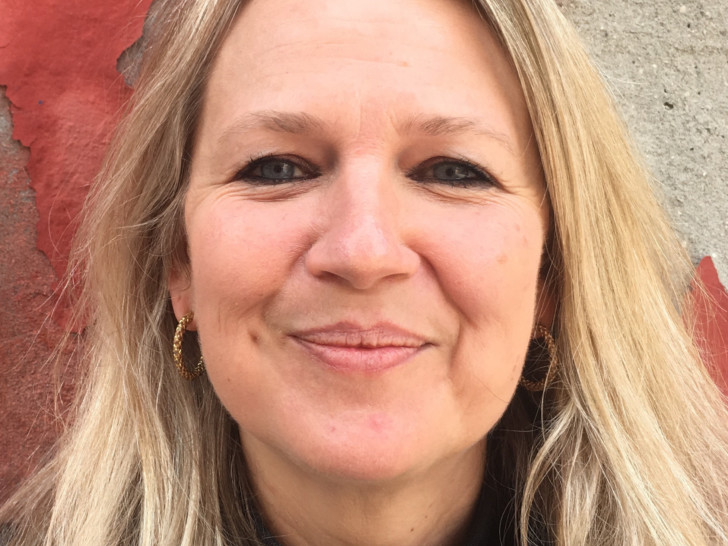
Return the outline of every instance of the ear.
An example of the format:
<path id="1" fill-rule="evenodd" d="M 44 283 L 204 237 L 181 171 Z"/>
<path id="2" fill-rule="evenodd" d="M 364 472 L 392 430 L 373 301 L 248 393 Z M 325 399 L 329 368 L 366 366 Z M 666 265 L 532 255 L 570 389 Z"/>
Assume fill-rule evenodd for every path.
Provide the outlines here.
<path id="1" fill-rule="evenodd" d="M 188 268 L 176 266 L 171 271 L 168 278 L 168 287 L 171 301 L 174 313 L 178 321 L 183 317 L 194 310 L 194 297 L 190 274 Z M 191 330 L 196 330 L 196 328 L 193 320 L 187 329 Z"/>
<path id="2" fill-rule="evenodd" d="M 535 310 L 534 323 L 539 324 L 545 327 L 552 332 L 557 308 L 557 299 L 553 285 L 548 280 L 544 280 L 541 275 L 538 282 L 536 308 Z"/>

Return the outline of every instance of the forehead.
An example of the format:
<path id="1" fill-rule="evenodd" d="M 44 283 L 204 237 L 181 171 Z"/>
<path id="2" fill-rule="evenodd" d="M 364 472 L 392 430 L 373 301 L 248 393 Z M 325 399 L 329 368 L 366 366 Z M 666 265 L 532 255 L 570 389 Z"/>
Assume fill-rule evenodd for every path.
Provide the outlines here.
<path id="1" fill-rule="evenodd" d="M 233 120 L 246 112 L 275 111 L 309 112 L 333 124 L 350 122 L 354 117 L 358 126 L 404 123 L 423 114 L 470 119 L 477 115 L 486 115 L 499 132 L 530 133 L 530 125 L 518 80 L 507 57 L 479 15 L 469 3 L 452 0 L 400 0 L 396 2 L 376 0 L 253 0 L 244 5 L 214 62 L 203 105 L 203 124 L 224 132 Z"/>

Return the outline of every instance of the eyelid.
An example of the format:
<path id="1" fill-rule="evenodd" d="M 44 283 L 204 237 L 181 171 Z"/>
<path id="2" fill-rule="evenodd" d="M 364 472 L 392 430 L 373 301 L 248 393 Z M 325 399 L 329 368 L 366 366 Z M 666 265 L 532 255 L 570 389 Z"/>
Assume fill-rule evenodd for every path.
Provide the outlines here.
<path id="1" fill-rule="evenodd" d="M 244 181 L 250 183 L 256 183 L 260 185 L 266 185 L 283 184 L 303 180 L 308 180 L 320 176 L 320 170 L 313 164 L 299 156 L 284 154 L 272 153 L 269 153 L 257 156 L 252 156 L 247 160 L 243 166 L 235 170 L 235 174 L 231 177 L 233 181 Z M 277 161 L 288 162 L 294 165 L 303 172 L 305 176 L 296 178 L 275 180 L 276 179 L 269 179 L 258 176 L 253 176 L 249 174 L 253 169 L 262 165 L 268 160 L 273 161 Z"/>
<path id="2" fill-rule="evenodd" d="M 439 163 L 450 163 L 461 164 L 479 175 L 480 178 L 468 178 L 460 180 L 452 180 L 452 181 L 432 179 L 432 178 L 425 179 L 421 177 L 420 180 L 425 180 L 455 187 L 502 187 L 497 178 L 491 174 L 487 169 L 480 165 L 475 163 L 464 157 L 458 156 L 438 156 L 425 160 L 407 172 L 407 176 L 416 180 L 419 173 L 435 166 Z"/>

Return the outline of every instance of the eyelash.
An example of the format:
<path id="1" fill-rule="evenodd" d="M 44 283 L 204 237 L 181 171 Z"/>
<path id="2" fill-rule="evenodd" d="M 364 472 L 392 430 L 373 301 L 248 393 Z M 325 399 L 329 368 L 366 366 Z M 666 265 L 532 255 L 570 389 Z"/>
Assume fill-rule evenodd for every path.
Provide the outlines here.
<path id="1" fill-rule="evenodd" d="M 427 160 L 406 173 L 408 177 L 420 182 L 438 183 L 447 185 L 452 187 L 465 188 L 490 187 L 498 185 L 496 179 L 480 166 L 469 161 L 463 158 L 441 157 L 436 157 Z M 424 176 L 423 172 L 431 169 L 439 165 L 445 165 L 446 163 L 459 168 L 465 167 L 469 173 L 476 175 L 468 178 L 455 179 L 448 181 Z"/>
<path id="2" fill-rule="evenodd" d="M 443 184 L 448 186 L 462 188 L 490 187 L 498 185 L 496 179 L 481 167 L 463 158 L 441 157 L 435 157 L 427 160 L 406 172 L 407 177 L 418 182 Z M 243 181 L 257 185 L 275 185 L 314 179 L 321 176 L 321 172 L 313 165 L 299 157 L 272 154 L 259 157 L 251 158 L 246 165 L 235 174 L 234 180 Z M 252 174 L 256 170 L 276 163 L 285 164 L 290 168 L 302 171 L 303 175 L 287 178 L 266 177 L 259 174 Z M 455 178 L 451 180 L 441 180 L 425 174 L 430 169 L 447 164 L 451 165 L 455 168 L 465 169 L 467 174 L 465 178 Z"/>
<path id="3" fill-rule="evenodd" d="M 253 157 L 235 174 L 234 179 L 260 185 L 274 185 L 316 178 L 320 176 L 320 172 L 311 164 L 298 157 L 283 156 L 271 154 L 260 157 Z M 305 175 L 291 178 L 284 178 L 276 179 L 253 174 L 253 171 L 276 162 L 282 164 L 287 164 L 302 171 Z"/>

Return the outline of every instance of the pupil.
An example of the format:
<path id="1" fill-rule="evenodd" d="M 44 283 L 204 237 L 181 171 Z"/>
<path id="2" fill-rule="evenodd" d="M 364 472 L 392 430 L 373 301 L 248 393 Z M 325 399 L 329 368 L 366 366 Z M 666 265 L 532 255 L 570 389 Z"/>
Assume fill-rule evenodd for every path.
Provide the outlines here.
<path id="1" fill-rule="evenodd" d="M 293 174 L 293 165 L 285 162 L 278 161 L 273 163 L 264 164 L 262 167 L 262 174 L 264 177 L 278 179 L 290 178 Z"/>
<path id="2" fill-rule="evenodd" d="M 434 174 L 436 178 L 451 180 L 457 180 L 467 178 L 467 170 L 463 166 L 450 163 L 444 163 L 434 167 Z"/>

